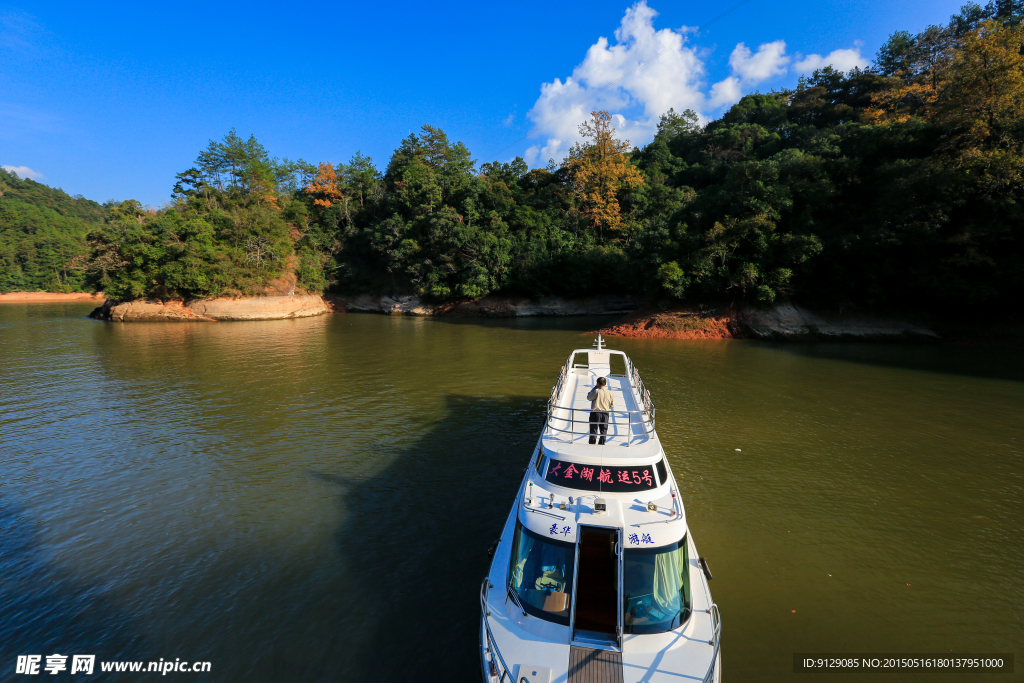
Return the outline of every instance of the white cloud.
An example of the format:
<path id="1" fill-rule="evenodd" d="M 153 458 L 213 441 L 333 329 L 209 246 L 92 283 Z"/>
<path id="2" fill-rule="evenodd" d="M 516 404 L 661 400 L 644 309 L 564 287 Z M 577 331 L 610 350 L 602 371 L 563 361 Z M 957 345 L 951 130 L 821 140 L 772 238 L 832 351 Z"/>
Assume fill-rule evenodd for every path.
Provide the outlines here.
<path id="1" fill-rule="evenodd" d="M 26 166 L 1 165 L 0 168 L 2 168 L 6 171 L 17 174 L 20 178 L 38 180 L 45 178 L 43 174 L 36 171 Z"/>
<path id="2" fill-rule="evenodd" d="M 680 111 L 690 108 L 696 111 L 704 109 L 705 97 L 701 90 L 706 70 L 696 48 L 687 46 L 688 28 L 655 30 L 652 23 L 657 13 L 641 0 L 627 10 L 619 28 L 615 32 L 616 45 L 603 36 L 589 48 L 584 59 L 564 81 L 558 78 L 541 86 L 541 95 L 527 115 L 534 124 L 532 135 L 543 140 L 527 149 L 526 158 L 530 164 L 562 158 L 578 137 L 578 126 L 594 110 L 618 111 L 614 123 L 620 136 L 640 145 L 650 139 L 656 129 L 659 117 L 670 108 Z"/>
<path id="3" fill-rule="evenodd" d="M 513 124 L 515 117 L 515 113 L 513 112 L 508 115 L 503 121 L 503 127 L 509 127 Z"/>
<path id="4" fill-rule="evenodd" d="M 742 96 L 742 92 L 740 86 L 740 79 L 734 76 L 716 83 L 712 86 L 708 100 L 708 104 L 710 108 L 715 109 L 719 107 L 737 102 Z"/>
<path id="5" fill-rule="evenodd" d="M 816 54 L 808 55 L 793 65 L 795 70 L 800 73 L 809 73 L 821 68 L 831 66 L 838 71 L 847 72 L 855 67 L 866 68 L 871 62 L 860 54 L 859 46 L 851 49 L 837 49 L 824 56 Z"/>
<path id="6" fill-rule="evenodd" d="M 654 30 L 653 22 L 658 13 L 641 0 L 627 10 L 614 36 L 615 44 L 602 36 L 588 49 L 582 62 L 575 67 L 570 76 L 543 83 L 539 97 L 526 116 L 534 124 L 529 136 L 537 141 L 525 151 L 524 157 L 531 166 L 542 165 L 549 159 L 561 160 L 579 137 L 578 126 L 590 118 L 590 111 L 607 110 L 613 114 L 613 123 L 621 139 L 628 139 L 635 145 L 644 145 L 653 138 L 660 116 L 673 107 L 678 113 L 688 108 L 698 113 L 702 122 L 709 121 L 711 113 L 734 103 L 759 84 L 786 76 L 794 59 L 786 54 L 786 41 L 778 40 L 761 44 L 754 53 L 743 43 L 737 44 L 729 57 L 731 75 L 709 86 L 706 81 L 705 52 L 688 43 L 692 28 Z M 824 61 L 844 70 L 868 63 L 860 56 L 859 46 L 854 50 L 835 50 L 826 57 L 811 54 L 793 66 L 799 70 Z"/>
<path id="7" fill-rule="evenodd" d="M 730 56 L 729 63 L 732 68 L 734 75 L 738 76 L 745 84 L 753 84 L 784 75 L 792 58 L 785 55 L 786 43 L 782 40 L 777 40 L 770 43 L 760 45 L 756 53 L 752 53 L 742 42 L 737 45 Z"/>
<path id="8" fill-rule="evenodd" d="M 710 109 L 715 109 L 738 102 L 744 93 L 740 86 L 750 87 L 767 80 L 780 77 L 786 74 L 791 58 L 785 55 L 786 43 L 782 39 L 758 46 L 757 52 L 753 53 L 743 42 L 737 44 L 730 56 L 729 61 L 733 75 L 713 85 L 708 96 L 707 104 Z"/>

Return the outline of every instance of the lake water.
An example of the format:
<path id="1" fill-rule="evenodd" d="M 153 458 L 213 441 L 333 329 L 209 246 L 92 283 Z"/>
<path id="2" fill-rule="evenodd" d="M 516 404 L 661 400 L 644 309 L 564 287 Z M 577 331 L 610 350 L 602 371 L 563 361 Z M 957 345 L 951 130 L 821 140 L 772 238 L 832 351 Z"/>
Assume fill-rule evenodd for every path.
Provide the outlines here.
<path id="1" fill-rule="evenodd" d="M 0 305 L 0 672 L 9 681 L 18 654 L 95 654 L 98 660 L 210 660 L 211 674 L 168 673 L 169 681 L 478 681 L 478 590 L 488 562 L 486 550 L 499 533 L 540 428 L 545 399 L 570 349 L 589 346 L 600 320 L 457 321 L 342 314 L 295 321 L 203 324 L 105 324 L 85 319 L 89 304 Z M 711 587 L 723 617 L 723 671 L 726 681 L 791 681 L 793 652 L 1017 652 L 1024 640 L 1024 352 L 991 348 L 878 345 L 813 345 L 613 339 L 635 360 L 658 406 L 658 430 L 679 480 L 694 539 L 715 575 Z M 1022 674 L 1011 675 L 845 674 L 858 680 L 1005 680 Z M 154 680 L 151 674 L 106 680 Z M 837 678 L 803 673 L 801 681 Z"/>

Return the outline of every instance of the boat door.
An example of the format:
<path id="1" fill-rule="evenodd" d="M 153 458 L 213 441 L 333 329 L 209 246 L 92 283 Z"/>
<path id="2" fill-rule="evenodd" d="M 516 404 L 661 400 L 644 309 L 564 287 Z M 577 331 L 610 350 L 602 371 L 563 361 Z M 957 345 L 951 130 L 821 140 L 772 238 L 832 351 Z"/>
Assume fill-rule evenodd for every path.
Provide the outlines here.
<path id="1" fill-rule="evenodd" d="M 622 626 L 621 603 L 622 549 L 620 529 L 582 525 L 578 528 L 575 575 L 572 604 L 571 627 L 571 643 L 589 647 L 620 649 Z"/>

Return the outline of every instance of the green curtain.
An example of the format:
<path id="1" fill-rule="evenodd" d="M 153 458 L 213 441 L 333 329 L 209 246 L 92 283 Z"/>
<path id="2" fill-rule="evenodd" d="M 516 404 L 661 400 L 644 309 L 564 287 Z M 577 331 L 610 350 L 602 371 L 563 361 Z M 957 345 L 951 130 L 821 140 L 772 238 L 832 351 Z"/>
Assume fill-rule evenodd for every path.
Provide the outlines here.
<path id="1" fill-rule="evenodd" d="M 684 548 L 678 550 L 658 554 L 655 559 L 653 590 L 653 597 L 656 607 L 663 613 L 669 614 L 678 612 L 680 607 L 679 603 L 680 595 L 680 553 L 685 553 Z"/>
<path id="2" fill-rule="evenodd" d="M 513 585 L 517 591 L 522 591 L 525 565 L 528 559 L 535 543 L 533 538 L 520 531 L 517 546 L 518 555 L 513 577 Z"/>

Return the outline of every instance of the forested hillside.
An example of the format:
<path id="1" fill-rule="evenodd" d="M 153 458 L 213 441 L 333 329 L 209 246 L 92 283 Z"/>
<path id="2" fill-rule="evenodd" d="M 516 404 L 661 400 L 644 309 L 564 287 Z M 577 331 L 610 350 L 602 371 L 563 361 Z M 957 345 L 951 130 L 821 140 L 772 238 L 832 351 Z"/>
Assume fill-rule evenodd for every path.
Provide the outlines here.
<path id="1" fill-rule="evenodd" d="M 933 26 L 918 34 L 897 31 L 879 51 L 874 67 L 843 74 L 826 67 L 801 80 L 795 89 L 746 96 L 719 119 L 704 123 L 691 111 L 665 113 L 654 141 L 640 149 L 619 138 L 606 111 L 581 125 L 582 140 L 562 163 L 532 170 L 522 161 L 477 163 L 467 148 L 431 125 L 405 139 L 382 169 L 359 153 L 347 163 L 309 164 L 271 158 L 254 138 L 240 139 L 233 131 L 201 152 L 194 166 L 178 175 L 170 207 L 149 213 L 132 201 L 110 208 L 102 227 L 91 233 L 89 258 L 46 257 L 32 272 L 65 286 L 84 281 L 117 297 L 196 297 L 261 291 L 286 276 L 308 291 L 412 293 L 435 300 L 473 298 L 492 293 L 577 296 L 621 292 L 656 298 L 770 303 L 783 295 L 826 307 L 935 308 L 1008 305 L 1024 294 L 1024 17 L 1021 0 L 1001 0 L 984 8 L 970 3 L 945 26 Z"/>
<path id="2" fill-rule="evenodd" d="M 76 261 L 86 257 L 89 252 L 86 242 L 87 233 L 102 223 L 106 212 L 102 205 L 79 196 L 71 197 L 64 192 L 0 169 L 0 293 L 14 291 L 81 291 L 87 286 L 85 274 L 75 267 Z"/>
<path id="3" fill-rule="evenodd" d="M 309 225 L 332 238 L 321 242 L 328 277 L 342 289 L 413 291 L 430 297 L 474 297 L 494 291 L 567 295 L 630 292 L 643 295 L 770 302 L 782 294 L 828 306 L 940 307 L 1014 301 L 1024 290 L 1024 64 L 1021 2 L 1006 2 L 984 8 L 970 4 L 946 26 L 934 26 L 917 35 L 899 31 L 883 46 L 874 69 L 844 74 L 825 68 L 802 80 L 794 90 L 746 96 L 719 119 L 703 126 L 693 112 L 666 112 L 653 143 L 630 152 L 616 138 L 607 115 L 599 112 L 583 129 L 585 140 L 562 165 L 529 171 L 524 162 L 471 164 L 469 151 L 430 126 L 404 141 L 379 179 L 367 173 L 362 159 L 333 167 L 321 165 L 317 182 L 310 186 Z"/>

